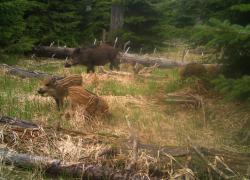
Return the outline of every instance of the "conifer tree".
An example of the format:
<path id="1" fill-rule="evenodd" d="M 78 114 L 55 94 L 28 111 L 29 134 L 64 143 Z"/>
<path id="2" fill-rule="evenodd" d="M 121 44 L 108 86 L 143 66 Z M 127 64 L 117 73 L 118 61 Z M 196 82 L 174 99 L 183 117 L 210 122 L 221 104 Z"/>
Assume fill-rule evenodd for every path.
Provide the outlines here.
<path id="1" fill-rule="evenodd" d="M 142 47 L 147 48 L 151 50 L 156 46 L 161 44 L 162 42 L 162 34 L 158 32 L 161 31 L 160 27 L 160 22 L 161 12 L 159 12 L 157 8 L 157 4 L 162 1 L 152 0 L 135 0 L 137 1 L 131 0 L 124 0 L 122 2 L 125 8 L 124 17 L 125 15 L 124 25 L 124 29 L 122 33 L 122 37 L 125 41 L 129 40 L 132 42 L 132 46 L 139 48 Z"/>
<path id="2" fill-rule="evenodd" d="M 0 48 L 1 54 L 4 53 L 11 53 L 22 52 L 25 50 L 30 48 L 30 42 L 29 44 L 30 39 L 28 36 L 24 36 L 24 32 L 26 27 L 26 24 L 23 17 L 26 9 L 27 9 L 27 1 L 25 0 L 17 0 L 9 1 L 5 0 L 0 2 Z"/>

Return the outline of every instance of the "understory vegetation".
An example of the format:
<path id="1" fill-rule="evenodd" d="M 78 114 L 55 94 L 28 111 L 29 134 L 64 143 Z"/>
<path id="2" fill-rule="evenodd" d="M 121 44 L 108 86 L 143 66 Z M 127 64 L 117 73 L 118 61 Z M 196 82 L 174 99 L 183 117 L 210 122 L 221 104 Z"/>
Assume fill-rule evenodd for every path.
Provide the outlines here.
<path id="1" fill-rule="evenodd" d="M 35 134 L 18 131 L 12 131 L 6 126 L 1 126 L 0 133 L 1 148 L 6 147 L 17 151 L 34 155 L 47 156 L 71 163 L 86 162 L 90 164 L 106 166 L 115 170 L 124 168 L 133 157 L 133 151 L 122 152 L 129 144 L 123 144 L 133 137 L 137 137 L 142 145 L 156 147 L 189 147 L 191 143 L 209 149 L 218 149 L 233 153 L 250 153 L 250 0 L 104 0 L 52 0 L 1 0 L 0 5 L 0 116 L 7 116 L 33 122 L 43 127 Z M 64 68 L 64 61 L 51 58 L 35 57 L 34 48 L 41 45 L 56 47 L 92 47 L 94 40 L 98 46 L 104 39 L 113 46 L 116 37 L 118 37 L 117 47 L 122 54 L 124 44 L 129 41 L 130 52 L 152 58 L 163 58 L 181 63 L 197 62 L 204 64 L 214 63 L 221 67 L 221 75 L 214 78 L 208 77 L 192 77 L 184 80 L 179 77 L 179 68 L 168 69 L 156 68 L 145 76 L 133 74 L 131 64 L 121 64 L 121 69 L 130 75 L 118 75 L 103 73 L 86 74 L 86 67 L 80 66 L 75 66 L 71 68 Z M 91 121 L 76 111 L 74 118 L 67 117 L 65 111 L 70 102 L 66 101 L 63 111 L 57 110 L 54 100 L 50 97 L 42 97 L 36 92 L 42 83 L 42 79 L 30 78 L 22 78 L 8 74 L 7 69 L 1 64 L 6 64 L 27 70 L 43 72 L 53 75 L 63 75 L 82 74 L 84 88 L 104 98 L 110 106 L 110 116 L 100 119 Z M 215 173 L 205 164 L 199 160 L 185 155 L 185 160 L 167 155 L 160 158 L 159 152 L 152 154 L 140 149 L 137 163 L 141 174 L 148 176 L 151 170 L 162 170 L 169 178 L 188 177 L 204 179 L 222 178 Z M 33 179 L 46 179 L 44 172 L 39 169 L 24 172 L 14 168 L 0 163 L 0 178 L 12 179 L 24 178 Z M 249 162 L 242 160 L 248 167 L 238 167 L 238 161 L 228 163 L 234 167 L 233 171 L 217 156 L 209 159 L 214 164 L 227 172 L 241 178 L 249 178 Z M 121 28 L 110 31 L 111 8 L 115 6 L 120 7 L 124 17 Z M 108 146 L 122 150 L 117 157 L 96 157 L 97 153 Z M 244 169 L 244 175 L 237 172 Z M 7 143 L 2 137 L 7 136 Z"/>
<path id="2" fill-rule="evenodd" d="M 61 74 L 67 75 L 72 74 L 82 74 L 84 82 L 84 87 L 96 93 L 104 98 L 108 103 L 110 107 L 111 116 L 105 119 L 90 122 L 81 116 L 68 119 L 61 112 L 57 111 L 55 103 L 53 99 L 49 97 L 43 97 L 37 94 L 37 90 L 41 85 L 41 80 L 35 79 L 22 79 L 18 77 L 8 75 L 3 71 L 1 71 L 0 82 L 0 114 L 27 120 L 37 123 L 45 127 L 51 127 L 56 128 L 58 123 L 65 129 L 85 133 L 91 133 L 98 134 L 103 136 L 125 138 L 129 136 L 131 126 L 138 137 L 141 143 L 152 144 L 162 146 L 185 146 L 189 144 L 188 137 L 192 139 L 192 142 L 202 147 L 223 149 L 235 152 L 249 152 L 247 128 L 246 127 L 249 115 L 249 108 L 243 104 L 239 105 L 229 102 L 224 102 L 222 98 L 205 85 L 200 83 L 200 80 L 191 78 L 184 81 L 179 80 L 178 69 L 156 69 L 148 78 L 137 76 L 122 76 L 102 74 L 88 74 L 82 73 L 83 67 L 74 67 L 70 69 L 63 68 L 63 61 L 40 60 L 35 62 L 32 60 L 22 59 L 17 65 L 26 69 L 38 69 L 48 73 Z M 205 120 L 203 110 L 192 103 L 177 104 L 168 101 L 168 93 L 180 96 L 200 94 L 203 98 L 205 113 Z M 36 149 L 36 145 L 27 144 L 34 152 L 43 155 L 46 151 L 46 154 L 55 158 L 61 158 L 62 155 L 50 146 L 46 147 L 51 149 Z M 197 176 L 202 177 L 202 166 L 195 164 Z M 69 152 L 65 157 L 70 161 L 75 162 L 74 155 Z M 20 175 L 31 177 L 36 176 L 42 173 L 38 171 L 27 175 Z M 22 151 L 23 146 L 12 145 Z M 115 146 L 116 141 L 108 141 Z M 73 143 L 66 138 L 67 143 Z M 216 84 L 219 80 L 215 80 Z M 7 169 L 7 172 L 12 171 Z"/>

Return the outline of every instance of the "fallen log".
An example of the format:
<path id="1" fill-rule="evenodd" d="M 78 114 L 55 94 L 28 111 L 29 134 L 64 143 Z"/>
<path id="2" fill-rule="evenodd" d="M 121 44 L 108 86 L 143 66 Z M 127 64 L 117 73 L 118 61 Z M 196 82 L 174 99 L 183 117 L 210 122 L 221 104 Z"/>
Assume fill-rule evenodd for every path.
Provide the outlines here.
<path id="1" fill-rule="evenodd" d="M 223 150 L 210 149 L 203 147 L 191 148 L 183 146 L 183 147 L 177 146 L 173 147 L 169 146 L 159 146 L 148 144 L 137 143 L 131 142 L 131 145 L 128 146 L 128 139 L 124 139 L 119 137 L 115 137 L 111 136 L 117 140 L 111 141 L 118 146 L 107 146 L 107 149 L 101 151 L 96 154 L 96 158 L 103 155 L 108 154 L 112 154 L 118 151 L 116 149 L 121 149 L 126 155 L 131 149 L 131 147 L 137 147 L 135 149 L 141 150 L 145 150 L 153 157 L 162 157 L 166 155 L 177 157 L 185 157 L 190 155 L 195 156 L 202 154 L 207 159 L 206 164 L 216 157 L 221 157 L 226 164 L 237 173 L 250 176 L 247 167 L 250 167 L 250 153 L 239 153 Z M 45 159 L 45 169 L 50 172 L 49 169 L 53 169 L 53 173 L 57 175 L 66 172 L 74 175 L 76 172 L 76 175 L 83 174 L 85 173 L 86 169 L 81 169 L 84 162 L 80 164 L 71 165 L 67 164 L 62 165 L 54 162 L 61 162 L 58 160 Z M 34 123 L 16 119 L 4 116 L 0 116 L 0 123 L 5 125 L 5 124 L 16 127 L 18 126 L 24 129 L 31 128 L 37 128 L 38 126 Z M 90 175 L 89 173 L 93 173 L 93 178 L 99 177 L 98 173 L 101 171 L 101 175 L 107 175 L 114 174 L 114 170 L 104 169 L 101 167 L 93 165 L 85 166 L 86 167 L 90 167 L 90 170 L 87 170 L 87 174 L 86 177 Z M 68 131 L 62 131 L 67 134 L 74 134 L 79 136 L 83 136 L 87 135 L 81 132 L 66 130 Z M 28 164 L 32 164 L 35 157 L 33 156 Z M 121 172 L 117 173 L 119 174 L 115 174 L 120 176 Z M 98 134 L 96 135 L 103 136 L 102 134 Z M 0 157 L 1 155 L 1 147 L 0 149 Z M 26 155 L 23 157 L 30 157 Z M 22 157 L 22 155 L 17 157 Z M 200 153 L 196 153 L 199 151 Z"/>
<path id="2" fill-rule="evenodd" d="M 16 126 L 27 129 L 36 129 L 40 127 L 36 124 L 25 120 L 20 120 L 5 116 L 0 116 L 0 123 L 3 124 L 12 126 Z"/>
<path id="3" fill-rule="evenodd" d="M 73 164 L 69 164 L 67 163 L 61 164 L 61 161 L 57 159 L 53 159 L 48 157 L 38 156 L 26 154 L 21 154 L 11 150 L 9 150 L 5 148 L 0 148 L 0 157 L 1 161 L 7 164 L 13 165 L 20 168 L 27 168 L 40 169 L 44 170 L 46 174 L 52 175 L 54 176 L 65 175 L 69 175 L 73 177 L 78 177 L 90 179 L 119 179 L 124 176 L 121 172 L 112 170 L 98 165 L 87 165 L 83 163 Z"/>
<path id="4" fill-rule="evenodd" d="M 33 71 L 26 70 L 21 68 L 15 67 L 10 66 L 6 64 L 0 64 L 0 67 L 4 67 L 3 68 L 7 69 L 6 74 L 7 74 L 20 77 L 23 78 L 38 78 L 43 79 L 51 76 L 60 77 L 58 76 L 57 76 L 41 72 Z"/>
<path id="5" fill-rule="evenodd" d="M 158 57 L 154 57 L 143 55 L 144 56 L 133 54 L 124 54 L 124 55 L 121 60 L 124 63 L 131 63 L 135 64 L 136 63 L 141 64 L 145 66 L 152 66 L 156 65 L 160 68 L 172 68 L 187 65 L 185 64 L 189 64 L 186 62 L 182 62 L 180 61 L 163 58 Z"/>
<path id="6" fill-rule="evenodd" d="M 171 68 L 185 65 L 188 63 L 179 61 L 163 58 L 154 57 L 143 55 L 145 56 L 141 56 L 133 54 L 123 53 L 125 54 L 121 54 L 121 62 L 124 63 L 137 63 L 141 64 L 145 66 L 154 66 L 156 63 L 159 68 Z M 64 59 L 70 56 L 75 49 L 75 48 L 54 47 L 46 46 L 39 46 L 34 49 L 34 51 L 35 55 L 39 57 L 54 57 L 60 59 Z"/>
<path id="7" fill-rule="evenodd" d="M 68 57 L 70 57 L 70 56 L 74 50 L 76 48 L 71 48 L 57 47 L 43 46 L 39 46 L 35 48 L 34 49 L 33 53 L 34 52 L 36 56 L 41 57 L 48 57 L 53 58 L 64 59 Z"/>

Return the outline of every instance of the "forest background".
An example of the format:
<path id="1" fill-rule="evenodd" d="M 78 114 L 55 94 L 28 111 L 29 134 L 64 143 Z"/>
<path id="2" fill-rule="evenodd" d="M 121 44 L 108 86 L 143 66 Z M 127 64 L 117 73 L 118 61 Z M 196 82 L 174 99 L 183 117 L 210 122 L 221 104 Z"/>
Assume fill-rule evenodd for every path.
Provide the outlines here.
<path id="1" fill-rule="evenodd" d="M 162 50 L 170 46 L 172 42 L 177 40 L 185 43 L 194 48 L 202 46 L 213 50 L 213 54 L 217 53 L 221 54 L 210 60 L 224 64 L 224 73 L 226 77 L 220 77 L 215 83 L 218 90 L 227 93 L 229 97 L 244 100 L 250 101 L 250 87 L 246 84 L 250 84 L 250 39 L 250 4 L 248 0 L 138 0 L 52 0 L 0 0 L 0 62 L 8 63 L 30 51 L 39 44 L 48 45 L 52 42 L 59 43 L 63 46 L 67 45 L 68 47 L 85 46 L 89 45 L 96 38 L 100 40 L 103 30 L 109 31 L 112 5 L 117 4 L 122 6 L 124 10 L 124 23 L 123 28 L 109 34 L 109 41 L 114 41 L 114 37 L 119 37 L 120 43 L 131 41 L 130 45 L 132 50 L 137 51 L 143 47 L 144 51 L 151 51 L 155 48 Z"/>

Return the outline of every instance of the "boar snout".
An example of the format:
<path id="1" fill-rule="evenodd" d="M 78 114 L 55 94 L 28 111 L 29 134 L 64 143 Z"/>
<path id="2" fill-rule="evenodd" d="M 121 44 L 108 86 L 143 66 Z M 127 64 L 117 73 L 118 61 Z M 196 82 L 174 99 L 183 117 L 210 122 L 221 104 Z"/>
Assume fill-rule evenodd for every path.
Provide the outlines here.
<path id="1" fill-rule="evenodd" d="M 71 67 L 71 64 L 67 63 L 65 63 L 64 67 L 66 68 Z"/>
<path id="2" fill-rule="evenodd" d="M 46 93 L 46 90 L 43 88 L 39 88 L 37 92 L 42 95 Z"/>

